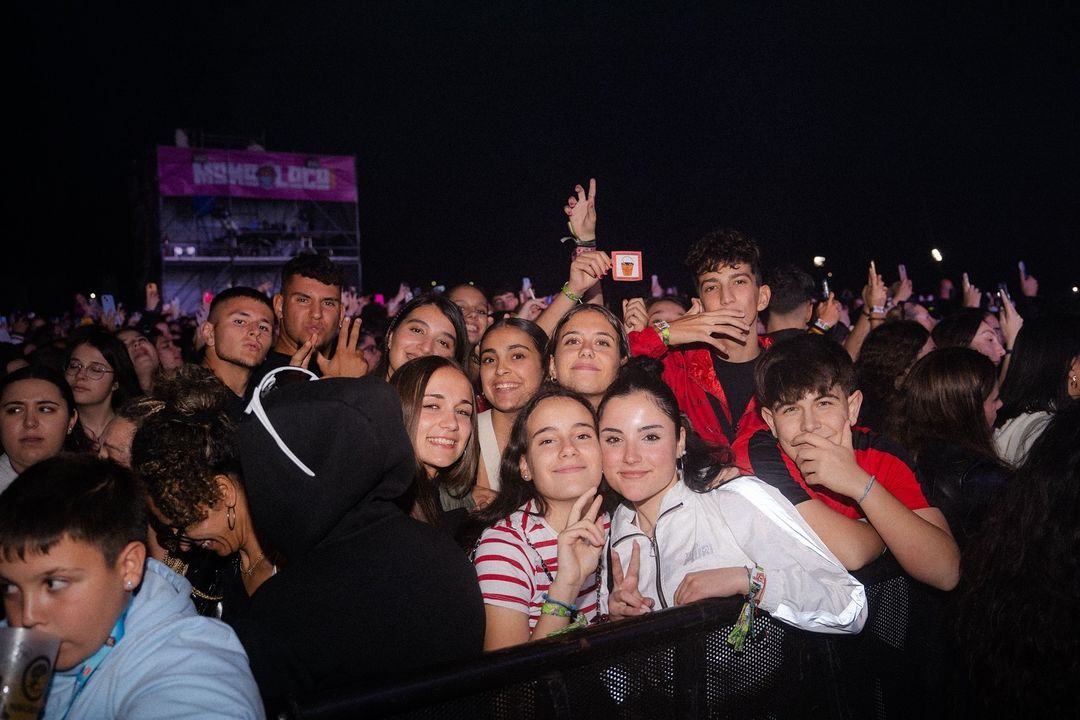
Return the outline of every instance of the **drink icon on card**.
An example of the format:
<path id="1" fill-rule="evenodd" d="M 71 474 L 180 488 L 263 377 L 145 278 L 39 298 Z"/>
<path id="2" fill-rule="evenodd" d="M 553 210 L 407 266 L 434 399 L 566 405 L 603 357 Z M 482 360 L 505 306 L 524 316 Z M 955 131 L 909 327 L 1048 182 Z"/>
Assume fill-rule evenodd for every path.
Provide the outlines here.
<path id="1" fill-rule="evenodd" d="M 613 279 L 617 281 L 638 281 L 643 279 L 642 254 L 640 251 L 615 251 L 611 252 L 613 272 Z"/>

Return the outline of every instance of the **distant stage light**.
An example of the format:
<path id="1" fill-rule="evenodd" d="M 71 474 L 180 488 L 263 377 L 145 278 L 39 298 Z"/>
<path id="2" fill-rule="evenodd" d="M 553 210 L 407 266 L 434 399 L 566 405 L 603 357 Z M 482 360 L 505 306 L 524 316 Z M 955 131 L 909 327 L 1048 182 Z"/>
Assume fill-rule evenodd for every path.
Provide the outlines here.
<path id="1" fill-rule="evenodd" d="M 831 272 L 827 272 L 827 277 L 832 278 L 833 276 L 833 272 L 829 271 Z"/>
<path id="2" fill-rule="evenodd" d="M 196 248 L 193 246 L 186 246 L 185 251 L 188 256 L 192 256 L 195 255 Z"/>
<path id="3" fill-rule="evenodd" d="M 184 252 L 184 246 L 174 246 L 172 249 L 175 257 L 179 257 L 183 256 Z"/>
<path id="4" fill-rule="evenodd" d="M 92 300 L 96 299 L 97 296 L 96 293 L 92 292 L 89 295 L 90 299 Z"/>
<path id="5" fill-rule="evenodd" d="M 813 263 L 815 267 L 823 267 L 826 262 L 825 256 L 813 256 Z"/>
<path id="6" fill-rule="evenodd" d="M 942 253 L 936 248 L 931 249 L 931 255 L 936 262 L 942 262 L 943 258 Z"/>
<path id="7" fill-rule="evenodd" d="M 1072 292 L 1075 294 L 1080 293 L 1080 287 L 1077 286 L 1073 286 L 1072 288 Z"/>

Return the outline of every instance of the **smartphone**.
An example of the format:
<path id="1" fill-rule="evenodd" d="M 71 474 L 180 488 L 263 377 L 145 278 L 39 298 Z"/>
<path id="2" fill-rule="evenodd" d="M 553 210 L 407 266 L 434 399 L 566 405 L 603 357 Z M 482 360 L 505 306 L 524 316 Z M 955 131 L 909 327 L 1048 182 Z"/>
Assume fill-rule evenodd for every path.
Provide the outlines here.
<path id="1" fill-rule="evenodd" d="M 830 291 L 829 284 L 827 279 L 822 279 L 822 298 L 827 301 L 829 299 Z"/>
<path id="2" fill-rule="evenodd" d="M 874 260 L 870 260 L 870 271 L 872 275 L 877 276 L 876 264 Z"/>
<path id="3" fill-rule="evenodd" d="M 1011 304 L 1011 297 L 1009 293 L 1008 288 L 1006 283 L 1002 282 L 1003 283 L 998 283 L 998 288 L 1001 295 L 1003 299 L 1008 300 Z"/>
<path id="4" fill-rule="evenodd" d="M 898 271 L 899 277 L 901 281 L 906 281 L 908 278 L 906 267 L 906 265 L 902 263 L 898 265 Z"/>
<path id="5" fill-rule="evenodd" d="M 521 288 L 523 292 L 528 291 L 532 286 L 531 279 L 528 277 L 523 277 L 522 280 Z"/>
<path id="6" fill-rule="evenodd" d="M 109 294 L 103 294 L 101 297 L 101 305 L 104 313 L 113 314 L 116 312 L 116 303 L 113 295 Z"/>
<path id="7" fill-rule="evenodd" d="M 1021 276 L 1021 277 L 1025 278 L 1029 277 L 1028 276 L 1025 263 L 1022 259 L 1018 262 L 1018 266 Z"/>

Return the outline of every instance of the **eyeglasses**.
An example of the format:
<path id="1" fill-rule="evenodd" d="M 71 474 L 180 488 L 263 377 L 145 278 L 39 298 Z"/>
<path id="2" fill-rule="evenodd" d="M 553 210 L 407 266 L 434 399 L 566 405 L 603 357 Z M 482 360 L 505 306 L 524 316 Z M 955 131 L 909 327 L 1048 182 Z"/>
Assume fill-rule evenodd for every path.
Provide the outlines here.
<path id="1" fill-rule="evenodd" d="M 184 534 L 181 528 L 165 524 L 150 512 L 149 517 L 150 525 L 154 531 L 158 544 L 164 549 L 171 553 L 181 552 L 191 548 L 199 545 L 200 541 Z"/>
<path id="2" fill-rule="evenodd" d="M 112 369 L 98 363 L 92 363 L 86 366 L 80 361 L 76 359 L 72 359 L 66 364 L 65 371 L 67 375 L 78 376 L 84 369 L 86 375 L 92 380 L 100 380 L 105 374 L 114 373 Z"/>
<path id="3" fill-rule="evenodd" d="M 458 304 L 457 306 L 462 313 L 464 317 L 486 317 L 491 315 L 491 312 L 489 308 L 485 306 L 477 306 L 471 307 Z"/>

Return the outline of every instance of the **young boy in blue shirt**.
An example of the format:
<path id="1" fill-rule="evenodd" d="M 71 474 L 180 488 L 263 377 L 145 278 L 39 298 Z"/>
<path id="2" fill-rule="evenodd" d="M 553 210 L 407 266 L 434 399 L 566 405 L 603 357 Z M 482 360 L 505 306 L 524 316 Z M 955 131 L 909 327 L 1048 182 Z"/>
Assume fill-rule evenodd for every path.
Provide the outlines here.
<path id="1" fill-rule="evenodd" d="M 263 718 L 263 707 L 244 651 L 232 629 L 219 621 L 197 615 L 190 599 L 191 585 L 183 578 L 146 555 L 147 510 L 142 488 L 129 471 L 113 463 L 86 456 L 60 456 L 39 463 L 27 470 L 0 496 L 0 578 L 7 623 L 48 633 L 61 640 L 44 716 L 46 720 L 125 717 L 184 718 Z"/>

